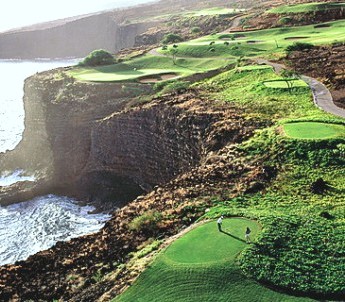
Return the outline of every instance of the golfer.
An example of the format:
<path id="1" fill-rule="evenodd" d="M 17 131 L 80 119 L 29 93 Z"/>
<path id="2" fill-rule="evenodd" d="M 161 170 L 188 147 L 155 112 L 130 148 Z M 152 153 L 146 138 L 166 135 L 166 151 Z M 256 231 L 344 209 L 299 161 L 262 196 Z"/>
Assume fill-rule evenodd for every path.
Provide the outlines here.
<path id="1" fill-rule="evenodd" d="M 219 219 L 218 217 L 217 223 L 218 229 L 221 233 L 222 229 L 221 229 L 223 217 L 222 215 Z"/>
<path id="2" fill-rule="evenodd" d="M 250 243 L 251 242 L 250 237 L 250 235 L 251 231 L 249 227 L 247 227 L 245 233 L 245 237 L 246 243 Z"/>

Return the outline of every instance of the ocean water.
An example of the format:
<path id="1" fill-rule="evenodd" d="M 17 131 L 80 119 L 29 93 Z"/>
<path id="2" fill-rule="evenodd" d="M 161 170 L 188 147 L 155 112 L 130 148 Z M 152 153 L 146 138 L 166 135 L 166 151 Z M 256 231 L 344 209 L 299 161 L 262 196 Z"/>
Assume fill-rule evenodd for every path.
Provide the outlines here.
<path id="1" fill-rule="evenodd" d="M 9 264 L 19 260 L 24 260 L 29 256 L 51 247 L 58 241 L 65 241 L 85 234 L 89 234 L 98 231 L 111 216 L 103 213 L 93 214 L 88 213 L 95 208 L 88 206 L 79 206 L 76 201 L 66 197 L 52 195 L 44 196 L 25 202 L 15 204 L 5 207 L 0 207 L 0 265 Z"/>

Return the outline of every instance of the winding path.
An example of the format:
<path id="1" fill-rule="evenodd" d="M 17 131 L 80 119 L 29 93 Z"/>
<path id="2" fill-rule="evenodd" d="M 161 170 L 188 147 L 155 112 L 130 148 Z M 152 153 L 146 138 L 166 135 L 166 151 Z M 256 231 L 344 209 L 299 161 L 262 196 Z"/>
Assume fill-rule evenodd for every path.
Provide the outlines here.
<path id="1" fill-rule="evenodd" d="M 312 91 L 315 105 L 321 109 L 327 112 L 340 117 L 345 118 L 345 110 L 339 107 L 334 104 L 332 96 L 330 92 L 325 85 L 313 78 L 303 75 L 300 78 L 308 84 Z M 264 64 L 269 65 L 273 67 L 276 73 L 280 73 L 283 69 L 287 68 L 282 64 L 274 63 L 264 59 L 256 59 L 255 61 L 259 64 Z"/>

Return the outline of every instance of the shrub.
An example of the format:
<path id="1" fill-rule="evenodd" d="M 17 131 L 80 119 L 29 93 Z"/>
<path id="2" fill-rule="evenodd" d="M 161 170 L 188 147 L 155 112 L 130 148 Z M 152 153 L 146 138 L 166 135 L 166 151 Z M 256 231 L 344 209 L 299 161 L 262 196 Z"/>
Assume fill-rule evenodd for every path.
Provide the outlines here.
<path id="1" fill-rule="evenodd" d="M 278 20 L 278 24 L 282 25 L 287 24 L 293 21 L 294 20 L 290 17 L 283 17 Z"/>
<path id="2" fill-rule="evenodd" d="M 201 31 L 200 27 L 194 27 L 191 29 L 191 33 L 199 33 Z"/>
<path id="3" fill-rule="evenodd" d="M 288 52 L 295 51 L 299 51 L 312 49 L 314 46 L 314 45 L 309 43 L 303 42 L 294 42 L 293 44 L 286 47 L 286 51 Z"/>
<path id="4" fill-rule="evenodd" d="M 108 52 L 105 50 L 101 49 L 99 50 L 95 50 L 93 51 L 81 62 L 78 64 L 85 66 L 97 66 L 114 64 L 116 62 L 114 57 Z"/>
<path id="5" fill-rule="evenodd" d="M 183 41 L 183 39 L 180 35 L 171 33 L 165 35 L 164 36 L 161 42 L 163 43 L 161 44 L 167 44 L 179 42 Z"/>
<path id="6" fill-rule="evenodd" d="M 162 213 L 155 211 L 148 211 L 133 219 L 129 224 L 129 229 L 135 231 L 149 233 L 153 233 L 155 232 L 157 228 L 157 224 L 162 218 Z"/>

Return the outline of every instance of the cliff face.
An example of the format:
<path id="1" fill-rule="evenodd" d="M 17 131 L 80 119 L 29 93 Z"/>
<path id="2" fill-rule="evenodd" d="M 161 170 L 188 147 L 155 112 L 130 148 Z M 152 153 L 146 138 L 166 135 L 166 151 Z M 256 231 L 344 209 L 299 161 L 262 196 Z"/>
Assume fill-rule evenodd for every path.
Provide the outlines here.
<path id="1" fill-rule="evenodd" d="M 20 30 L 0 34 L 0 58 L 5 59 L 24 59 L 49 58 L 83 57 L 95 49 L 105 49 L 111 52 L 115 52 L 123 48 L 134 46 L 135 35 L 143 32 L 152 25 L 150 22 L 133 24 L 129 26 L 125 25 L 121 26 L 111 13 L 103 13 L 53 23 L 44 25 L 35 26 Z"/>
<path id="2" fill-rule="evenodd" d="M 26 109 L 33 101 L 32 109 L 41 108 L 44 116 L 27 116 L 26 137 L 20 146 L 32 165 L 43 166 L 38 160 L 45 157 L 34 155 L 37 150 L 48 150 L 50 154 L 45 164 L 51 163 L 51 172 L 55 181 L 65 182 L 66 178 L 80 186 L 80 192 L 97 195 L 118 190 L 120 182 L 126 183 L 134 195 L 136 186 L 148 189 L 149 185 L 162 184 L 147 195 L 141 196 L 114 213 L 112 218 L 100 232 L 55 245 L 52 249 L 33 255 L 27 260 L 0 268 L 0 301 L 42 300 L 47 301 L 59 298 L 65 301 L 96 301 L 104 292 L 111 291 L 110 298 L 115 296 L 139 271 L 132 272 L 120 271 L 114 280 L 92 286 L 92 278 L 101 266 L 104 273 L 114 270 L 117 265 L 126 262 L 128 253 L 137 250 L 138 246 L 153 236 L 167 236 L 177 233 L 182 227 L 191 223 L 200 216 L 211 201 L 211 196 L 226 196 L 241 186 L 234 184 L 240 181 L 250 186 L 260 170 L 247 160 L 243 163 L 240 156 L 233 151 L 230 145 L 248 138 L 259 125 L 252 121 L 244 119 L 231 105 L 200 99 L 192 92 L 182 95 L 170 95 L 131 109 L 122 109 L 119 103 L 110 115 L 102 111 L 101 97 L 105 108 L 111 109 L 110 103 L 116 104 L 121 90 L 114 96 L 114 86 L 62 83 L 68 79 L 52 80 L 53 76 L 38 75 L 26 81 L 26 92 L 37 93 L 26 96 Z M 154 234 L 149 229 L 133 230 L 128 229 L 129 222 L 148 211 L 158 211 L 164 215 Z M 44 132 L 40 144 L 34 148 L 35 142 L 41 138 L 40 131 Z M 92 97 L 93 91 L 98 91 L 100 100 Z M 38 85 L 36 91 L 32 85 L 45 82 L 45 87 Z M 25 153 L 26 146 L 33 148 L 31 154 Z M 87 92 L 91 93 L 83 99 Z"/>
<path id="3" fill-rule="evenodd" d="M 114 112 L 122 110 L 128 101 L 139 93 L 144 94 L 151 92 L 151 85 L 128 83 L 126 85 L 113 83 L 105 84 L 75 82 L 58 71 L 54 71 L 35 75 L 26 80 L 24 101 L 25 113 L 25 129 L 22 140 L 19 145 L 14 151 L 7 153 L 0 158 L 0 167 L 6 170 L 20 167 L 36 173 L 39 178 L 43 178 L 46 186 L 58 191 L 61 187 L 64 192 L 78 195 L 79 188 L 76 183 L 89 160 L 92 145 L 91 132 L 97 121 Z"/>
<path id="4" fill-rule="evenodd" d="M 62 69 L 35 75 L 26 80 L 24 101 L 26 114 L 24 138 L 15 150 L 4 155 L 0 165 L 4 169 L 13 169 L 20 167 L 36 173 L 40 178 L 47 191 L 73 195 L 84 200 L 93 200 L 102 202 L 111 201 L 120 206 L 144 192 L 150 191 L 155 185 L 166 183 L 178 174 L 185 172 L 200 162 L 206 149 L 205 145 L 208 140 L 209 126 L 220 117 L 216 114 L 199 113 L 199 108 L 176 102 L 159 101 L 129 109 L 125 109 L 135 96 L 152 92 L 151 85 L 135 83 L 112 83 L 108 84 L 75 82 L 72 78 L 67 77 Z M 15 197 L 11 196 L 11 201 L 15 201 Z"/>

